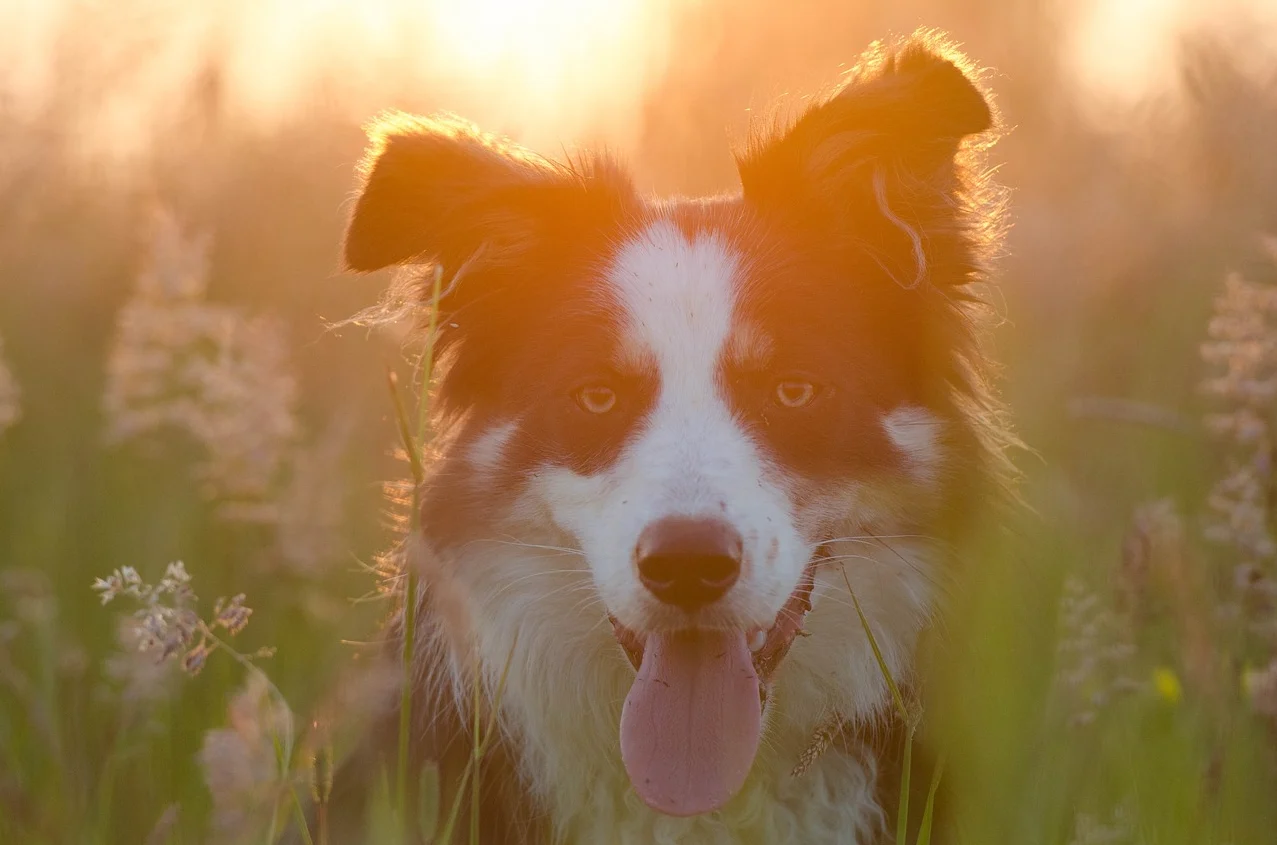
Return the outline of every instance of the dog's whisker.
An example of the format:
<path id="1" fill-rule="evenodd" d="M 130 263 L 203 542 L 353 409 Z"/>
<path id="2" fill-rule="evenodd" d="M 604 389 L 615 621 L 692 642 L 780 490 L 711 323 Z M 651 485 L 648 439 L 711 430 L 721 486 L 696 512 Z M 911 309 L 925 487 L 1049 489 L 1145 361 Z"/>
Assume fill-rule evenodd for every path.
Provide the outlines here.
<path id="1" fill-rule="evenodd" d="M 586 593 L 588 599 L 602 601 L 594 591 L 592 584 L 565 584 L 545 594 L 542 598 L 549 598 L 558 595 L 569 595 L 582 592 Z"/>
<path id="2" fill-rule="evenodd" d="M 583 550 L 576 548 L 549 544 L 533 543 L 519 540 L 515 538 L 508 539 L 492 538 L 480 538 L 469 542 L 472 543 L 490 543 L 500 545 L 537 550 L 554 551 L 574 555 L 584 556 Z"/>
<path id="3" fill-rule="evenodd" d="M 877 559 L 864 554 L 850 553 L 836 555 L 831 555 L 820 558 L 813 559 L 810 564 L 818 566 L 825 564 L 848 560 L 859 560 L 871 563 L 882 563 Z"/>
<path id="4" fill-rule="evenodd" d="M 872 544 L 884 539 L 914 540 L 927 541 L 933 539 L 924 535 L 901 535 L 877 536 L 866 534 L 862 535 L 847 536 L 827 538 L 816 543 L 817 547 L 841 543 L 868 543 Z"/>
<path id="5" fill-rule="evenodd" d="M 506 592 L 531 580 L 547 576 L 561 576 L 568 575 L 575 576 L 574 580 L 563 587 L 587 585 L 592 586 L 588 571 L 581 569 L 554 569 L 552 570 L 541 570 L 523 575 L 504 584 L 493 594 L 494 598 L 503 596 Z"/>
<path id="6" fill-rule="evenodd" d="M 930 586 L 938 590 L 945 596 L 950 595 L 953 580 L 950 574 L 941 568 L 925 566 L 905 556 L 900 556 L 900 561 L 908 571 L 921 578 Z M 849 553 L 840 555 L 830 555 L 812 562 L 820 568 L 827 568 L 832 565 L 854 560 L 881 565 L 883 561 L 862 554 Z M 836 578 L 833 586 L 835 590 L 840 588 L 840 582 Z M 828 594 L 822 591 L 822 595 Z"/>
<path id="7" fill-rule="evenodd" d="M 595 607 L 604 607 L 603 620 L 607 619 L 606 609 L 601 598 L 596 595 L 592 596 L 587 596 L 578 600 L 572 609 L 572 613 L 582 613 Z"/>

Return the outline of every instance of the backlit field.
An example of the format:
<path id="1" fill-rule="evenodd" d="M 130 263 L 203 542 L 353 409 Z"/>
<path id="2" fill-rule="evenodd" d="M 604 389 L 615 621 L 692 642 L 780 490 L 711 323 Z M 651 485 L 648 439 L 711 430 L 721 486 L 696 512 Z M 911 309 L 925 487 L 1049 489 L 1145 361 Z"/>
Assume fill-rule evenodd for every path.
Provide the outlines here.
<path id="1" fill-rule="evenodd" d="M 1019 436 L 1022 505 L 990 514 L 961 552 L 972 575 L 956 585 L 926 716 L 928 734 L 948 756 L 943 776 L 964 845 L 1265 845 L 1277 841 L 1277 553 L 1273 470 L 1277 400 L 1277 240 L 1277 74 L 1269 19 L 1235 2 L 1214 21 L 1147 27 L 1157 42 L 1134 71 L 1110 55 L 1135 23 L 1098 14 L 1087 31 L 1062 4 L 980 0 L 962 12 L 925 1 L 891 13 L 802 0 L 777 13 L 765 0 L 621 3 L 608 15 L 586 3 L 531 3 L 512 19 L 501 4 L 475 4 L 471 18 L 443 4 L 231 3 L 188 14 L 145 0 L 109 4 L 67 0 L 0 10 L 0 159 L 0 843 L 279 842 L 360 734 L 342 717 L 360 712 L 358 696 L 331 697 L 390 607 L 375 567 L 396 539 L 408 476 L 386 370 L 414 403 L 419 337 L 344 321 L 379 300 L 388 278 L 342 276 L 337 252 L 367 118 L 385 108 L 458 111 L 551 154 L 601 140 L 634 162 L 641 184 L 667 192 L 732 188 L 723 128 L 741 137 L 753 110 L 812 91 L 874 38 L 924 23 L 947 27 L 990 72 L 1008 130 L 991 155 L 1011 193 L 1013 225 L 993 307 L 1006 319 L 994 335 Z M 369 842 L 399 841 L 399 801 L 436 802 L 431 794 L 397 796 L 391 771 L 376 792 Z M 326 826 L 314 820 L 298 841 L 323 841 Z M 443 827 L 449 807 L 426 813 Z"/>

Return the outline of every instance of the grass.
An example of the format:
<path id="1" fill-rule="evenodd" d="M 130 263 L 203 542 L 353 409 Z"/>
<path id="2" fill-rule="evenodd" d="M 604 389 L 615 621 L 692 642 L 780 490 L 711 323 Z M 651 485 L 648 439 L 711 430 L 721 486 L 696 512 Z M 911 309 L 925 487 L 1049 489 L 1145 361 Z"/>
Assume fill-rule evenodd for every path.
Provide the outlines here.
<path id="1" fill-rule="evenodd" d="M 911 778 L 930 780 L 921 826 L 912 842 L 931 842 L 931 817 L 941 777 L 955 797 L 964 842 L 1264 842 L 1277 814 L 1267 797 L 1275 782 L 1273 724 L 1256 708 L 1247 683 L 1271 656 L 1264 643 L 1217 619 L 1231 597 L 1228 568 L 1245 556 L 1230 544 L 1211 546 L 1197 520 L 1179 514 L 1205 514 L 1212 481 L 1229 467 L 1204 433 L 1118 418 L 1071 424 L 1029 440 L 1049 445 L 1027 466 L 1026 497 L 1032 506 L 991 527 L 984 538 L 963 553 L 980 559 L 974 580 L 960 588 L 949 634 L 956 647 L 936 679 L 946 709 L 926 715 L 945 742 L 946 761 L 930 772 L 912 772 L 906 754 L 901 783 L 901 804 L 907 812 Z M 238 764 L 255 759 L 251 739 L 266 737 L 269 764 L 265 784 L 275 783 L 268 825 L 248 841 L 277 841 L 289 819 L 298 820 L 311 766 L 292 727 L 277 732 L 260 712 L 236 715 L 246 676 L 266 678 L 270 705 L 302 713 L 323 691 L 323 681 L 306 681 L 349 654 L 331 627 L 335 617 L 278 599 L 278 568 L 261 571 L 239 565 L 268 539 L 269 525 L 228 523 L 184 475 L 200 462 L 199 450 L 178 437 L 153 453 L 115 454 L 95 442 L 87 450 L 107 477 L 90 486 L 90 507 L 111 515 L 97 525 L 109 554 L 77 562 L 76 571 L 104 573 L 127 552 L 129 559 L 175 557 L 180 548 L 199 551 L 195 582 L 227 593 L 244 583 L 257 612 L 245 628 L 246 646 L 215 634 L 219 607 L 180 644 L 207 665 L 195 678 L 162 677 L 146 698 L 129 698 L 129 677 L 107 667 L 129 657 L 108 635 L 112 614 L 93 606 L 87 577 L 56 579 L 34 567 L 6 566 L 2 593 L 7 617 L 0 676 L 12 694 L 3 701 L 6 772 L 0 830 L 9 842 L 200 841 L 221 813 L 209 735 L 234 739 Z M 496 730 L 493 712 L 483 719 L 477 690 L 472 755 L 447 809 L 438 806 L 438 784 L 428 776 L 410 793 L 405 722 L 400 725 L 400 760 L 376 802 L 372 830 L 394 838 L 438 831 L 437 842 L 463 830 L 475 842 L 481 819 L 461 820 L 462 800 L 478 788 L 479 765 Z M 432 360 L 427 348 L 418 367 L 417 406 L 411 411 L 392 370 L 389 407 L 414 479 L 420 480 Z M 38 510 L 49 494 L 24 496 L 11 471 L 3 477 L 9 501 L 35 516 L 5 535 L 9 551 L 87 539 L 48 531 Z M 27 428 L 38 402 L 5 434 L 6 470 L 24 461 L 16 449 L 40 434 Z M 899 718 L 907 725 L 910 748 L 922 714 L 911 707 L 879 658 Z M 337 596 L 358 594 L 302 575 L 288 575 L 303 591 Z M 1196 666 L 1193 637 L 1209 639 L 1216 666 Z M 1131 465 L 1160 467 L 1161 484 L 1127 478 Z M 353 614 L 365 636 L 375 622 L 359 603 L 340 611 Z M 1178 495 L 1179 507 L 1139 507 L 1154 496 Z M 328 842 L 326 823 L 303 834 L 304 842 Z M 328 774 L 344 748 L 320 747 Z M 120 510 L 116 490 L 135 490 L 131 508 Z M 122 537 L 101 530 L 131 513 Z M 1129 640 L 1129 649 L 1110 661 L 1101 652 Z M 410 832 L 410 801 L 426 809 Z M 269 641 L 276 657 L 249 660 Z M 904 822 L 895 830 L 895 842 L 911 842 Z M 1071 464 L 1060 457 L 1094 452 Z"/>
<path id="2" fill-rule="evenodd" d="M 313 733 L 310 721 L 388 608 L 371 593 L 368 564 L 403 528 L 387 524 L 381 482 L 404 475 L 390 444 L 420 462 L 426 406 L 395 389 L 392 402 L 379 375 L 389 367 L 398 385 L 427 383 L 432 361 L 409 367 L 397 337 L 327 327 L 377 297 L 383 282 L 334 277 L 331 269 L 349 177 L 363 140 L 349 121 L 318 112 L 267 137 L 231 126 L 215 144 L 220 167 L 202 180 L 188 172 L 187 150 L 158 155 L 151 186 L 139 174 L 77 171 L 62 150 L 33 159 L 40 191 L 6 198 L 5 209 L 22 209 L 0 233 L 0 351 L 21 415 L 0 411 L 0 841 L 20 843 L 173 843 L 273 841 L 310 793 L 319 809 L 311 840 L 327 842 L 333 763 L 358 743 L 358 733 Z M 1254 373 L 1204 396 L 1200 387 L 1246 357 L 1249 340 L 1223 338 L 1214 363 L 1200 356 L 1227 268 L 1240 265 L 1256 283 L 1273 284 L 1274 267 L 1247 247 L 1271 184 L 1255 184 L 1253 203 L 1209 193 L 1188 196 L 1204 223 L 1188 235 L 1161 215 L 1162 200 L 1122 196 L 1124 214 L 1140 225 L 1107 243 L 1092 243 L 1086 202 L 1076 214 L 1029 176 L 1070 168 L 1123 184 L 1088 138 L 1069 137 L 1078 160 L 1058 164 L 1061 147 L 1020 149 L 1021 207 L 1058 209 L 1050 238 L 1072 256 L 1023 236 L 1005 270 L 1007 324 L 997 334 L 1009 398 L 1023 438 L 1037 453 L 1020 455 L 1027 508 L 989 521 L 961 551 L 969 575 L 957 587 L 921 730 L 945 749 L 943 766 L 902 776 L 929 785 L 926 816 L 942 783 L 965 845 L 1266 845 L 1277 827 L 1277 692 L 1270 685 L 1273 558 L 1257 545 L 1272 524 L 1266 484 L 1220 497 L 1218 484 L 1248 467 L 1266 482 L 1265 452 L 1220 429 L 1217 415 L 1250 408 L 1267 424 L 1274 403 L 1245 399 L 1239 387 L 1271 377 Z M 223 349 L 231 359 L 295 383 L 295 397 L 263 409 L 290 415 L 276 445 L 279 470 L 255 499 L 224 500 L 205 475 L 223 416 L 209 416 L 196 433 L 170 423 L 119 443 L 107 443 L 107 360 L 118 342 L 117 320 L 157 248 L 143 197 L 153 190 L 183 209 L 182 221 L 214 234 L 194 312 L 209 305 L 239 332 L 265 314 L 279 318 L 287 361 L 275 362 L 244 334 Z M 118 631 L 129 609 L 101 605 L 89 585 L 125 566 L 154 581 L 174 560 L 186 561 L 207 618 L 215 597 L 244 593 L 255 614 L 234 638 L 205 619 L 218 642 L 195 677 L 139 658 Z M 444 808 L 430 771 L 411 795 L 403 756 L 374 791 L 371 841 L 396 841 L 415 801 L 421 834 L 472 835 L 482 819 L 462 817 L 460 795 L 472 794 L 496 724 L 476 703 L 470 759 L 453 802 Z M 332 521 L 291 526 L 288 507 L 297 489 L 339 494 Z M 1063 290 L 1033 279 L 1076 282 L 1115 263 L 1105 289 Z M 267 821 L 259 828 L 235 814 L 236 804 L 261 799 Z M 182 354 L 206 356 L 221 341 L 203 335 Z M 1133 400 L 1162 413 L 1133 415 L 1107 400 Z M 1243 98 L 1246 121 L 1257 120 L 1258 96 Z M 23 126 L 6 116 L 7 137 L 23 137 Z M 917 719 L 897 694 L 902 719 Z M 912 841 L 930 841 L 926 822 Z M 1175 172 L 1152 161 L 1147 173 Z M 1219 158 L 1245 161 L 1246 149 Z"/>

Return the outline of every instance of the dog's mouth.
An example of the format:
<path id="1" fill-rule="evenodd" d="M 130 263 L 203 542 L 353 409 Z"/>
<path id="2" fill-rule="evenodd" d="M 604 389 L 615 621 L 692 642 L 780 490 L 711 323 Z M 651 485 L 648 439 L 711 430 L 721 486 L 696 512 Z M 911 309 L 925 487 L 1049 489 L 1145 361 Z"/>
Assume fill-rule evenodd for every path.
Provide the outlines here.
<path id="1" fill-rule="evenodd" d="M 814 565 L 808 565 L 797 586 L 776 616 L 772 626 L 768 629 L 757 627 L 740 632 L 745 638 L 746 647 L 752 655 L 751 661 L 760 682 L 760 706 L 765 705 L 768 685 L 774 672 L 786 655 L 795 638 L 803 633 L 803 625 L 806 615 L 811 609 L 810 597 L 814 582 Z M 644 635 L 625 627 L 613 616 L 609 615 L 615 638 L 636 671 L 641 669 L 645 652 L 646 639 L 658 635 L 652 634 Z M 718 631 L 702 631 L 693 629 L 679 634 L 692 637 L 723 633 Z"/>
<path id="2" fill-rule="evenodd" d="M 648 806 L 667 815 L 689 816 L 718 810 L 740 790 L 750 770 L 761 739 L 763 711 L 771 678 L 801 631 L 810 608 L 815 566 L 809 565 L 770 628 L 723 630 L 698 629 L 641 634 L 626 628 L 612 617 L 614 635 L 637 672 L 623 707 L 620 728 L 622 758 L 634 789 Z"/>

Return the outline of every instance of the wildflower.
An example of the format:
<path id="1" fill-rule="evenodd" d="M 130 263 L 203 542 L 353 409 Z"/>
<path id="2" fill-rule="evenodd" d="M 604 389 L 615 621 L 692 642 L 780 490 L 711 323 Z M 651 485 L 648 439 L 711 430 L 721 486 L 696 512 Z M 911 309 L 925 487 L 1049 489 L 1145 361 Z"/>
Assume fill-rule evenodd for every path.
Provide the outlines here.
<path id="1" fill-rule="evenodd" d="M 181 223 L 171 209 L 156 205 L 151 212 L 151 240 L 148 251 L 148 261 L 137 281 L 138 291 L 151 300 L 198 300 L 203 297 L 207 286 L 207 268 L 212 238 L 205 232 L 193 236 L 184 231 Z"/>
<path id="2" fill-rule="evenodd" d="M 119 690 L 119 701 L 131 711 L 168 699 L 177 676 L 174 665 L 168 661 L 157 660 L 154 654 L 143 647 L 144 634 L 140 621 L 131 616 L 120 618 L 116 633 L 119 649 L 104 661 L 104 674 Z"/>
<path id="3" fill-rule="evenodd" d="M 123 592 L 123 584 L 118 570 L 117 570 L 105 579 L 97 578 L 92 585 L 92 589 L 99 592 L 99 597 L 103 606 L 105 606 Z"/>
<path id="4" fill-rule="evenodd" d="M 184 607 L 171 607 L 158 603 L 158 596 L 153 596 L 153 602 L 135 612 L 134 617 L 140 621 L 143 633 L 142 649 L 148 651 L 159 650 L 159 659 L 164 659 L 183 650 L 190 645 L 199 631 L 201 623 L 197 614 L 191 609 Z"/>
<path id="5" fill-rule="evenodd" d="M 6 363 L 3 353 L 3 344 L 0 340 L 0 434 L 13 425 L 17 423 L 21 416 L 20 397 L 20 391 L 18 383 Z"/>
<path id="6" fill-rule="evenodd" d="M 176 561 L 167 565 L 165 573 L 158 586 L 159 591 L 173 596 L 177 599 L 188 598 L 194 598 L 190 587 L 191 577 L 187 572 L 183 561 Z"/>
<path id="7" fill-rule="evenodd" d="M 1114 698 L 1145 687 L 1128 672 L 1136 653 L 1128 631 L 1114 611 L 1104 605 L 1098 595 L 1088 589 L 1080 579 L 1071 575 L 1065 582 L 1060 602 L 1060 635 L 1057 645 L 1056 685 L 1066 699 L 1070 723 L 1078 727 L 1094 722 L 1100 711 Z"/>
<path id="8" fill-rule="evenodd" d="M 246 625 L 253 611 L 244 605 L 246 595 L 241 592 L 228 601 L 219 598 L 215 604 L 213 624 L 223 628 L 232 636 L 240 632 Z"/>
<path id="9" fill-rule="evenodd" d="M 269 499 L 285 468 L 298 432 L 294 412 L 297 390 L 295 378 L 289 369 L 286 340 L 280 323 L 264 318 L 226 320 L 214 339 L 214 353 L 192 361 L 184 374 L 201 398 L 197 413 L 188 420 L 189 429 L 204 448 L 207 456 L 197 473 L 212 498 L 251 502 Z"/>
<path id="10" fill-rule="evenodd" d="M 260 834 L 271 812 L 288 787 L 286 761 L 282 763 L 276 749 L 289 745 L 293 732 L 293 719 L 288 707 L 273 693 L 269 682 L 262 673 L 253 671 L 244 686 L 230 702 L 228 727 L 207 731 L 198 758 L 213 804 L 213 826 L 219 841 L 245 841 Z"/>
<path id="11" fill-rule="evenodd" d="M 145 585 L 136 571 L 133 567 L 126 566 L 117 569 L 105 579 L 99 578 L 94 581 L 92 588 L 99 591 L 103 606 L 119 596 L 126 595 L 140 600 L 148 598 L 151 588 Z"/>
<path id="12" fill-rule="evenodd" d="M 1277 401 L 1277 286 L 1250 281 L 1235 275 L 1226 280 L 1224 291 L 1217 300 L 1201 355 L 1214 371 L 1202 388 L 1219 401 L 1220 411 L 1207 419 L 1208 428 L 1228 447 L 1228 472 L 1211 489 L 1207 503 L 1214 515 L 1205 535 L 1235 552 L 1232 595 L 1217 609 L 1221 620 L 1231 623 L 1248 648 L 1257 646 L 1277 660 L 1277 544 L 1270 516 L 1273 511 L 1274 453 L 1277 445 L 1270 421 Z M 1277 242 L 1270 239 L 1264 244 L 1277 262 Z M 1264 690 L 1263 673 L 1253 674 L 1256 689 Z M 1266 696 L 1260 693 L 1257 708 L 1262 711 Z"/>
<path id="13" fill-rule="evenodd" d="M 182 660 L 182 667 L 185 672 L 192 676 L 197 675 L 202 669 L 206 661 L 212 650 L 206 641 L 201 640 L 197 645 L 185 654 Z"/>
<path id="14" fill-rule="evenodd" d="M 1178 677 L 1172 669 L 1165 667 L 1159 667 L 1153 671 L 1153 688 L 1160 698 L 1171 704 L 1177 704 L 1182 697 L 1182 687 Z"/>
<path id="15" fill-rule="evenodd" d="M 1268 420 L 1272 406 L 1277 397 L 1277 287 L 1253 282 L 1232 274 L 1226 281 L 1223 293 L 1217 299 L 1200 355 L 1215 371 L 1202 385 L 1203 391 L 1218 400 L 1223 409 L 1207 418 L 1207 428 L 1233 447 L 1228 474 L 1212 488 L 1207 501 L 1215 516 L 1205 535 L 1211 540 L 1231 545 L 1251 560 L 1270 560 L 1277 556 L 1277 545 L 1267 524 L 1269 481 L 1272 469 L 1273 437 Z"/>
<path id="16" fill-rule="evenodd" d="M 253 611 L 245 605 L 246 596 L 241 593 L 229 599 L 219 598 L 215 603 L 211 621 L 204 621 L 192 606 L 198 601 L 191 584 L 192 580 L 183 563 L 178 561 L 169 564 L 164 575 L 156 585 L 147 584 L 132 567 L 121 567 L 106 578 L 97 578 L 91 587 L 99 593 L 104 605 L 121 596 L 131 597 L 140 605 L 131 616 L 135 626 L 137 651 L 152 654 L 159 663 L 175 655 L 182 654 L 181 666 L 189 675 L 199 674 L 211 653 L 223 645 L 212 633 L 213 628 L 223 628 L 232 637 L 244 629 Z M 268 656 L 263 650 L 259 652 L 254 656 Z"/>
<path id="17" fill-rule="evenodd" d="M 147 266 L 138 278 L 134 295 L 118 315 L 116 338 L 108 358 L 105 400 L 109 442 L 121 443 L 172 430 L 190 437 L 200 446 L 203 457 L 196 471 L 210 499 L 252 503 L 268 497 L 284 468 L 296 433 L 296 381 L 289 367 L 284 331 L 278 321 L 245 315 L 240 309 L 206 303 L 208 236 L 187 236 L 171 214 L 156 214 Z"/>
<path id="18" fill-rule="evenodd" d="M 297 448 L 300 431 L 295 415 L 298 387 L 290 363 L 285 331 L 279 321 L 206 301 L 209 237 L 187 234 L 173 215 L 160 210 L 154 218 L 147 264 L 137 279 L 133 297 L 118 314 L 116 339 L 108 359 L 105 399 L 110 443 L 136 441 L 169 431 L 189 438 L 201 448 L 195 475 L 208 499 L 217 503 L 217 514 L 227 521 L 275 525 L 281 559 L 293 569 L 306 570 L 335 557 L 344 506 L 341 488 L 330 479 L 349 425 L 335 427 L 337 438 L 327 437 L 311 450 Z"/>

